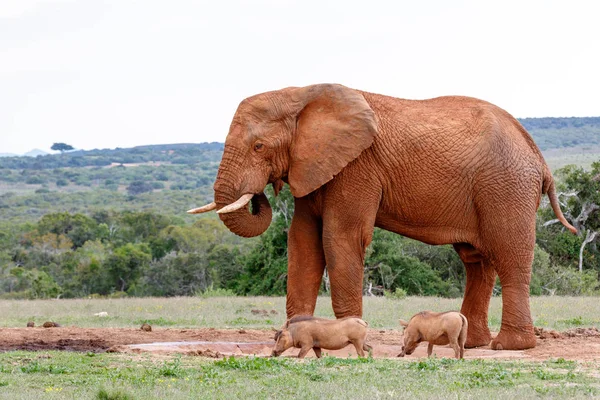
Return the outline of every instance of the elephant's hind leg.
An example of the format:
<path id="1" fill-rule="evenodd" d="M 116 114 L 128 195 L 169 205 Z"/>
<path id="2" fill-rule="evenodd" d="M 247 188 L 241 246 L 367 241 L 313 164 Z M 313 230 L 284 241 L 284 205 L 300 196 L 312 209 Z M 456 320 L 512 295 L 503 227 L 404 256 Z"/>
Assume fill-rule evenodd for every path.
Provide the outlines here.
<path id="1" fill-rule="evenodd" d="M 496 273 L 492 266 L 483 261 L 483 257 L 475 248 L 468 244 L 461 243 L 453 245 L 465 267 L 466 273 L 466 287 L 461 311 L 467 318 L 469 325 L 465 347 L 469 348 L 488 345 L 491 340 L 491 336 L 488 326 L 488 313 L 489 305 L 495 281 Z"/>
<path id="2" fill-rule="evenodd" d="M 298 315 L 313 315 L 319 290 L 325 266 L 325 258 L 323 250 L 321 235 L 321 223 L 320 218 L 312 214 L 306 198 L 300 198 L 295 200 L 295 211 L 288 237 L 288 265 L 286 309 L 288 318 Z"/>
<path id="3" fill-rule="evenodd" d="M 499 276 L 502 287 L 502 322 L 500 332 L 491 342 L 491 348 L 497 350 L 518 350 L 536 347 L 536 339 L 533 329 L 529 301 L 529 286 L 531 274 L 531 266 L 533 259 L 533 248 L 518 250 L 513 246 L 511 254 L 494 261 L 494 266 Z"/>
<path id="4" fill-rule="evenodd" d="M 534 334 L 529 302 L 529 289 L 535 242 L 535 209 L 529 218 L 524 217 L 514 218 L 508 223 L 500 224 L 500 220 L 495 220 L 499 232 L 488 239 L 486 243 L 490 261 L 499 277 L 502 289 L 502 320 L 500 332 L 491 342 L 491 348 L 497 350 L 518 350 L 536 347 L 536 338 Z M 471 329 L 471 324 L 469 320 L 469 332 Z"/>

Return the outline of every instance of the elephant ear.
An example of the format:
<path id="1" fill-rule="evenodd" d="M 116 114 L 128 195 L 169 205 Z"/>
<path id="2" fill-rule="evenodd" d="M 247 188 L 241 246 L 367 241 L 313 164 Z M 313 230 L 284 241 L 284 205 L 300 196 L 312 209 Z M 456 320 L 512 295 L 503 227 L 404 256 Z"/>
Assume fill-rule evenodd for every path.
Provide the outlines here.
<path id="1" fill-rule="evenodd" d="M 377 132 L 377 124 L 374 112 L 361 94 L 357 91 L 340 85 L 324 84 L 295 89 L 293 99 L 302 107 L 297 116 L 296 129 L 290 150 L 290 164 L 288 174 L 288 180 L 293 197 L 303 197 L 328 182 L 348 164 L 360 155 L 362 151 L 371 145 Z"/>

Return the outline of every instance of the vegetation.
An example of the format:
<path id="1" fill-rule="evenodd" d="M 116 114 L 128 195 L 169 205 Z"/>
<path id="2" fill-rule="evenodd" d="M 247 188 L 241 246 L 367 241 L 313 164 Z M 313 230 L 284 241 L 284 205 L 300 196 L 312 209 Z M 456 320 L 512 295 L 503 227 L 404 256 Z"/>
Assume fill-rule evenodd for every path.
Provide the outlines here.
<path id="1" fill-rule="evenodd" d="M 51 146 L 51 150 L 59 151 L 62 153 L 64 153 L 66 151 L 74 150 L 74 147 L 70 145 L 63 143 L 55 143 Z"/>
<path id="2" fill-rule="evenodd" d="M 0 300 L 0 327 L 25 327 L 28 321 L 34 321 L 38 326 L 49 320 L 58 322 L 64 326 L 97 327 L 119 327 L 138 328 L 144 321 L 155 327 L 172 328 L 204 328 L 208 327 L 225 328 L 246 328 L 267 329 L 281 327 L 285 317 L 285 297 L 247 296 L 230 296 L 231 292 L 209 288 L 197 296 L 158 298 L 120 297 L 118 293 L 106 298 L 93 297 L 78 299 L 44 300 Z M 600 328 L 600 320 L 596 297 L 576 296 L 533 296 L 530 301 L 534 326 L 559 330 L 583 326 Z M 407 319 L 421 310 L 460 310 L 461 299 L 417 296 L 404 296 L 399 291 L 397 296 L 364 296 L 363 301 L 364 318 L 372 328 L 399 329 L 398 318 Z M 501 319 L 501 297 L 492 297 L 489 313 L 490 330 L 499 331 Z M 334 318 L 330 296 L 320 296 L 317 301 L 316 314 L 328 318 Z M 93 315 L 103 311 L 108 313 L 108 317 L 100 318 Z M 256 314 L 257 310 L 267 310 L 267 314 Z"/>
<path id="3" fill-rule="evenodd" d="M 600 117 L 574 118 L 526 118 L 519 120 L 532 136 L 538 146 L 543 150 L 558 148 L 565 148 L 583 145 L 600 145 Z"/>
<path id="4" fill-rule="evenodd" d="M 246 295 L 281 295 L 285 293 L 287 261 L 287 233 L 293 212 L 293 199 L 287 187 L 276 198 L 269 186 L 267 192 L 274 210 L 271 227 L 257 239 L 242 239 L 231 234 L 214 214 L 199 217 L 185 214 L 186 210 L 212 201 L 212 189 L 223 147 L 220 143 L 136 146 L 130 149 L 72 151 L 54 155 L 0 158 L 0 298 L 71 298 L 93 296 L 180 296 L 195 295 L 209 290 Z M 582 233 L 578 236 L 572 235 L 559 224 L 553 223 L 554 216 L 547 206 L 540 209 L 531 291 L 535 295 L 553 294 L 582 295 L 597 293 L 600 256 L 597 244 L 600 226 L 599 193 L 600 163 L 591 163 L 590 168 L 568 166 L 556 171 L 565 215 Z M 377 228 L 366 256 L 364 280 L 364 294 L 393 296 L 414 295 L 457 297 L 463 292 L 465 278 L 462 264 L 451 246 L 429 246 Z M 526 119 L 522 121 L 539 143 L 554 146 L 594 144 L 599 134 L 600 118 L 568 119 Z M 577 138 L 579 130 L 585 130 L 586 136 L 569 142 L 554 140 L 563 137 Z M 328 278 L 326 274 L 321 292 L 329 293 Z"/>
<path id="5" fill-rule="evenodd" d="M 600 379 L 598 375 L 599 362 L 581 362 L 553 359 L 542 362 L 485 360 L 423 359 L 366 359 L 326 357 L 301 361 L 285 358 L 230 357 L 218 360 L 189 356 L 159 356 L 146 354 L 82 353 L 59 351 L 30 352 L 13 351 L 0 354 L 0 398 L 27 399 L 42 396 L 49 399 L 232 398 L 321 398 L 325 392 L 330 398 L 482 398 L 537 398 L 541 396 L 556 398 L 573 398 L 596 397 L 600 394 Z M 39 325 L 44 320 L 58 321 L 66 326 L 109 327 L 137 327 L 147 321 L 154 327 L 249 327 L 266 329 L 281 326 L 285 310 L 285 297 L 174 297 L 170 298 L 119 298 L 62 300 L 0 301 L 1 322 L 3 326 L 23 326 L 31 319 Z M 532 297 L 532 310 L 535 325 L 557 329 L 594 325 L 599 326 L 596 298 L 586 297 L 554 297 Z M 373 328 L 397 328 L 397 318 L 411 315 L 423 309 L 450 309 L 459 307 L 460 300 L 427 297 L 387 298 L 380 297 L 365 297 L 365 317 Z M 491 329 L 498 330 L 501 315 L 500 298 L 493 298 L 490 310 Z M 320 297 L 317 306 L 317 314 L 332 317 L 330 298 Z M 253 309 L 275 310 L 279 314 L 258 315 L 251 313 Z M 100 319 L 92 314 L 107 311 L 109 316 Z M 204 295 L 221 294 L 208 289 Z"/>
<path id="6" fill-rule="evenodd" d="M 560 359 L 540 363 L 487 360 L 428 359 L 413 361 L 404 360 L 346 359 L 328 357 L 301 362 L 285 358 L 228 358 L 216 361 L 190 356 L 173 356 L 156 359 L 142 355 L 105 354 L 61 352 L 48 352 L 40 355 L 24 352 L 0 353 L 0 398 L 27 399 L 42 396 L 49 399 L 120 399 L 168 398 L 173 399 L 206 398 L 222 399 L 239 398 L 272 398 L 285 399 L 330 397 L 360 399 L 383 398 L 495 398 L 537 398 L 544 396 L 555 398 L 572 398 L 595 397 L 600 394 L 597 363 L 586 364 Z"/>

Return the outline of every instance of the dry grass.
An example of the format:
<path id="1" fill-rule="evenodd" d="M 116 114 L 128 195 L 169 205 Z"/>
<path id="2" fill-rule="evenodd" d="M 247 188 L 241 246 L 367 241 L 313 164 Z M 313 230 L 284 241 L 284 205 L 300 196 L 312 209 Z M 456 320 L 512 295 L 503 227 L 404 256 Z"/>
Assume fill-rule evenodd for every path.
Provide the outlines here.
<path id="1" fill-rule="evenodd" d="M 552 171 L 554 171 L 567 165 L 573 164 L 584 167 L 586 169 L 590 169 L 592 163 L 600 160 L 600 146 L 576 146 L 576 147 L 547 150 L 543 152 L 545 159 Z"/>
<path id="2" fill-rule="evenodd" d="M 40 324 L 49 319 L 67 326 L 94 327 L 136 327 L 146 321 L 155 326 L 170 327 L 211 327 L 220 328 L 233 327 L 266 328 L 280 326 L 285 318 L 285 297 L 216 297 L 211 298 L 177 297 L 171 298 L 80 299 L 52 300 L 0 300 L 0 327 L 24 327 L 30 319 Z M 576 326 L 600 326 L 599 297 L 531 297 L 531 307 L 535 325 L 560 330 Z M 422 310 L 444 311 L 460 309 L 462 299 L 449 299 L 430 297 L 410 297 L 400 300 L 378 297 L 364 297 L 364 318 L 372 327 L 398 328 L 398 318 L 407 318 Z M 501 319 L 501 298 L 495 297 L 491 302 L 489 318 L 490 328 L 498 330 Z M 333 318 L 330 297 L 319 297 L 316 314 Z M 93 315 L 103 311 L 108 312 L 108 317 L 97 317 Z M 268 315 L 256 314 L 251 310 L 266 310 Z"/>

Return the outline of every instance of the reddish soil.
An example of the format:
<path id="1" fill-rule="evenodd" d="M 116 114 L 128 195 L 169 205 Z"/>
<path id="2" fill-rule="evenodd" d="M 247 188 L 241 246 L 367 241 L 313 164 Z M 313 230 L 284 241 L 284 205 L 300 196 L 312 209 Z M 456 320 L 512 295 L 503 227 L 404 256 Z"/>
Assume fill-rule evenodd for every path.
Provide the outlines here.
<path id="1" fill-rule="evenodd" d="M 140 353 L 147 352 L 159 354 L 178 353 L 211 357 L 219 357 L 231 355 L 269 355 L 272 349 L 274 332 L 270 330 L 232 329 L 165 329 L 155 328 L 150 332 L 129 328 L 89 328 L 67 327 L 45 328 L 0 328 L 0 351 L 19 350 L 62 350 L 75 351 Z M 487 347 L 466 350 L 464 358 L 504 358 L 530 360 L 545 360 L 551 358 L 562 358 L 572 360 L 600 360 L 600 331 L 595 328 L 578 328 L 563 332 L 540 330 L 536 329 L 538 340 L 536 348 L 522 351 L 495 351 Z M 374 347 L 373 356 L 380 358 L 395 357 L 400 352 L 402 336 L 400 331 L 370 329 L 367 342 Z M 433 353 L 440 357 L 453 357 L 453 350 L 445 346 L 436 346 Z M 332 355 L 341 356 L 356 355 L 352 345 L 341 350 L 324 352 Z M 417 358 L 426 356 L 426 346 L 424 342 L 409 358 Z M 283 355 L 292 356 L 297 355 L 298 349 L 290 349 Z M 311 350 L 308 357 L 315 357 Z"/>

